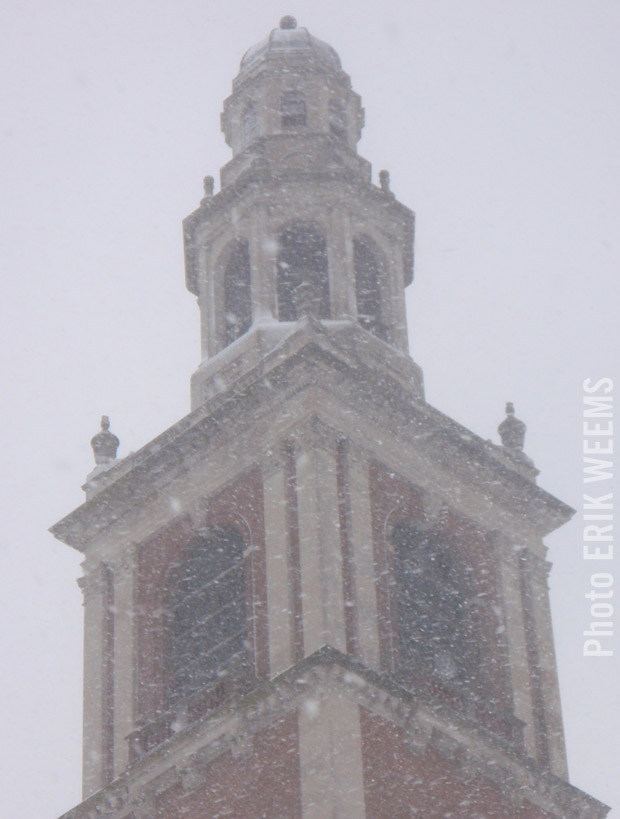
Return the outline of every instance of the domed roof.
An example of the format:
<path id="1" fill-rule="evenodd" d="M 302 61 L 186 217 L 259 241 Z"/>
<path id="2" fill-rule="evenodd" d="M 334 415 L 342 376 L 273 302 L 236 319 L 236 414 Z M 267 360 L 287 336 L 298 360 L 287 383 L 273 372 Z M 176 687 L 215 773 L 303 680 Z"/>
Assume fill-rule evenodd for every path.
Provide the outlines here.
<path id="1" fill-rule="evenodd" d="M 240 66 L 240 73 L 251 70 L 258 63 L 269 54 L 282 54 L 314 56 L 336 71 L 341 69 L 340 58 L 334 49 L 326 43 L 311 35 L 305 27 L 298 28 L 296 18 L 289 16 L 284 16 L 280 21 L 279 28 L 272 30 L 268 37 L 250 48 L 243 56 Z"/>

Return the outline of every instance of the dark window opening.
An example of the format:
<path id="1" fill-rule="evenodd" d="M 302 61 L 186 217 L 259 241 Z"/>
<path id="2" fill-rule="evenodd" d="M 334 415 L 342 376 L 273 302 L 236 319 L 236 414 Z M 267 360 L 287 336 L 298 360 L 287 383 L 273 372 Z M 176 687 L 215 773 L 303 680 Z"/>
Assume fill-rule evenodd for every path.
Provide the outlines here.
<path id="1" fill-rule="evenodd" d="M 169 700 L 183 699 L 220 677 L 237 657 L 240 663 L 245 659 L 247 632 L 245 586 L 242 537 L 236 529 L 214 527 L 205 535 L 196 538 L 185 550 L 182 564 L 173 583 L 165 613 L 167 673 L 167 696 Z"/>
<path id="2" fill-rule="evenodd" d="M 321 234 L 310 225 L 296 225 L 286 229 L 280 234 L 279 242 L 277 290 L 279 319 L 283 321 L 294 321 L 306 313 L 321 319 L 330 318 L 330 307 L 327 250 L 325 240 Z"/>
<path id="3" fill-rule="evenodd" d="M 339 100 L 332 98 L 329 102 L 328 108 L 330 131 L 336 136 L 343 139 L 346 135 L 347 123 L 346 114 L 343 105 Z"/>
<path id="4" fill-rule="evenodd" d="M 375 255 L 366 242 L 356 239 L 353 244 L 357 310 L 358 321 L 364 329 L 385 340 L 386 336 L 385 328 L 381 320 L 380 269 Z"/>
<path id="5" fill-rule="evenodd" d="M 409 523 L 401 523 L 394 528 L 392 539 L 394 550 L 394 573 L 396 589 L 400 667 L 401 671 L 415 671 L 421 668 L 440 680 L 466 681 L 472 669 L 472 643 L 469 631 L 466 600 L 446 546 L 436 532 L 419 530 Z"/>
<path id="6" fill-rule="evenodd" d="M 238 242 L 234 247 L 225 268 L 224 277 L 224 303 L 225 345 L 230 344 L 246 332 L 250 328 L 252 320 L 250 266 L 249 250 L 247 242 Z"/>
<path id="7" fill-rule="evenodd" d="M 281 100 L 281 123 L 283 127 L 306 126 L 306 106 L 303 94 L 296 91 L 290 91 L 283 94 Z"/>

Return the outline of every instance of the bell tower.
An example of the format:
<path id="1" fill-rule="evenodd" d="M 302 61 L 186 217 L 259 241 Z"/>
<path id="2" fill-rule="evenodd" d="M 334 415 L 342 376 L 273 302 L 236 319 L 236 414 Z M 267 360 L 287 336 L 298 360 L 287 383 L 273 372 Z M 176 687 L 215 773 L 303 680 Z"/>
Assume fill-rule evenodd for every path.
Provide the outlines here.
<path id="1" fill-rule="evenodd" d="M 365 114 L 335 51 L 287 16 L 268 37 L 245 53 L 222 114 L 222 128 L 233 157 L 222 169 L 219 192 L 209 176 L 199 208 L 184 221 L 186 285 L 199 301 L 203 358 L 191 381 L 191 412 L 140 450 L 118 461 L 108 418 L 92 442 L 97 465 L 85 483 L 86 502 L 52 528 L 55 536 L 83 553 L 85 637 L 84 726 L 84 801 L 64 818 L 191 819 L 214 817 L 425 819 L 572 819 L 605 817 L 608 808 L 569 785 L 550 619 L 544 537 L 572 516 L 572 510 L 536 485 L 537 470 L 524 452 L 525 427 L 509 404 L 497 445 L 481 439 L 425 402 L 421 370 L 409 357 L 403 292 L 413 277 L 413 213 L 395 199 L 385 170 L 374 185 L 369 163 L 356 153 Z"/>

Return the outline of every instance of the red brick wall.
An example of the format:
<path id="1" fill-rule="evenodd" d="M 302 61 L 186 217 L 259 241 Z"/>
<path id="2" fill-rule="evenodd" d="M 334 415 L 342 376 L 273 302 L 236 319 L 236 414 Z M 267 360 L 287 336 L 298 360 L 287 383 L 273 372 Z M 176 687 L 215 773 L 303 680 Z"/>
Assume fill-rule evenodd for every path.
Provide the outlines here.
<path id="1" fill-rule="evenodd" d="M 251 751 L 235 758 L 229 751 L 208 764 L 204 777 L 204 785 L 185 794 L 181 785 L 175 786 L 158 797 L 154 819 L 214 819 L 219 816 L 234 819 L 301 819 L 301 793 L 297 712 L 292 712 L 255 735 Z"/>
<path id="2" fill-rule="evenodd" d="M 451 763 L 434 750 L 414 754 L 406 747 L 402 732 L 390 722 L 360 708 L 360 716 L 362 737 L 363 777 L 366 801 L 366 816 L 375 819 L 447 819 L 552 819 L 552 815 L 541 811 L 529 803 L 521 808 L 509 808 L 498 785 L 481 777 L 465 783 L 459 780 Z"/>

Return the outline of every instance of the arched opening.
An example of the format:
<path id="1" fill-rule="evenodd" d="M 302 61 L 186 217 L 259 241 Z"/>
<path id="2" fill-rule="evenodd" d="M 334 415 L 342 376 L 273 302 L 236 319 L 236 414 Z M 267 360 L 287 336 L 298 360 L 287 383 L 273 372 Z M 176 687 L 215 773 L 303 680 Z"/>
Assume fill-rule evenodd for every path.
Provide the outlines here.
<path id="1" fill-rule="evenodd" d="M 386 336 L 385 326 L 382 322 L 381 308 L 380 269 L 376 254 L 372 248 L 370 240 L 363 238 L 357 238 L 353 243 L 357 314 L 358 321 L 364 329 L 385 340 Z"/>
<path id="2" fill-rule="evenodd" d="M 398 627 L 399 665 L 401 672 L 415 672 L 424 669 L 426 673 L 440 680 L 466 681 L 472 667 L 472 642 L 470 638 L 465 594 L 450 557 L 449 551 L 440 534 L 435 531 L 421 530 L 408 521 L 395 526 L 392 534 Z"/>
<path id="3" fill-rule="evenodd" d="M 298 91 L 287 91 L 282 94 L 281 101 L 281 123 L 282 127 L 297 127 L 306 125 L 306 105 L 304 95 Z"/>
<path id="4" fill-rule="evenodd" d="M 248 242 L 238 240 L 229 251 L 229 257 L 224 270 L 224 344 L 228 345 L 245 333 L 250 328 L 252 321 L 251 294 L 250 262 Z"/>
<path id="5" fill-rule="evenodd" d="M 325 238 L 312 224 L 295 224 L 282 231 L 279 237 L 279 250 L 277 262 L 277 284 L 278 312 L 280 321 L 294 321 L 306 313 L 321 319 L 328 319 L 330 315 L 330 305 L 327 252 Z"/>
<path id="6" fill-rule="evenodd" d="M 167 699 L 172 701 L 183 699 L 221 676 L 236 658 L 242 663 L 245 658 L 247 633 L 245 577 L 243 561 L 244 543 L 238 529 L 214 527 L 196 538 L 185 548 L 180 566 L 171 582 L 165 612 L 165 658 Z"/>

